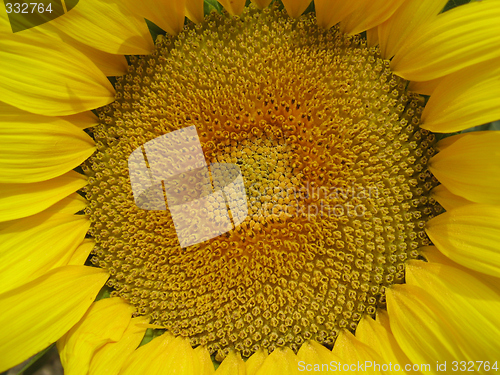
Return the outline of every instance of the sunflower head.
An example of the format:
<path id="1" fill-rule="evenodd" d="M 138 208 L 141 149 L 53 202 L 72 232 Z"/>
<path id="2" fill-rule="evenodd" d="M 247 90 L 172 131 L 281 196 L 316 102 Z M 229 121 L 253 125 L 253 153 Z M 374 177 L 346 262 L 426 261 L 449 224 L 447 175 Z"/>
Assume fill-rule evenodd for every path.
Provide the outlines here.
<path id="1" fill-rule="evenodd" d="M 443 12 L 446 0 L 331 0 L 235 1 L 170 0 L 135 2 L 126 0 L 119 2 L 85 1 L 49 23 L 12 33 L 0 8 L 0 208 L 0 271 L 0 372 L 18 363 L 56 341 L 66 373 L 112 374 L 174 373 L 197 374 L 223 374 L 293 374 L 310 369 L 353 371 L 353 363 L 393 365 L 389 371 L 428 371 L 429 364 L 487 360 L 478 371 L 496 369 L 494 359 L 498 352 L 500 284 L 498 248 L 500 230 L 498 132 L 466 132 L 467 128 L 499 119 L 500 0 L 483 0 Z"/>
<path id="2" fill-rule="evenodd" d="M 428 170 L 426 161 L 434 155 L 435 135 L 418 128 L 424 101 L 406 89 L 407 82 L 393 74 L 376 47 L 369 48 L 363 38 L 342 33 L 337 26 L 326 30 L 317 26 L 314 12 L 294 21 L 276 4 L 261 11 L 251 5 L 238 18 L 213 12 L 202 25 L 188 25 L 177 37 L 159 37 L 151 57 L 131 58 L 127 74 L 116 79 L 116 101 L 99 111 L 100 123 L 93 132 L 99 150 L 83 165 L 90 182 L 85 189 L 90 204 L 86 211 L 92 223 L 90 231 L 96 242 L 91 263 L 107 270 L 111 276 L 107 284 L 115 289 L 112 295 L 120 296 L 136 307 L 137 314 L 151 316 L 152 323 L 188 339 L 193 346 L 204 345 L 221 360 L 233 349 L 247 357 L 263 348 L 270 352 L 285 345 L 296 351 L 309 338 L 331 347 L 341 329 L 354 330 L 364 313 L 373 316 L 377 308 L 385 308 L 385 288 L 404 281 L 404 262 L 419 257 L 418 248 L 431 244 L 424 231 L 425 222 L 441 209 L 428 194 L 437 183 Z M 215 199 L 207 205 L 172 207 L 210 193 L 209 176 L 201 170 L 177 171 L 163 181 L 164 192 L 148 196 L 149 211 L 134 201 L 130 153 L 143 147 L 149 171 L 161 170 L 166 164 L 175 170 L 177 161 L 167 157 L 167 151 L 152 143 L 157 137 L 193 126 L 208 164 L 213 165 L 234 165 L 239 167 L 222 173 L 228 184 L 241 172 L 245 190 L 247 214 L 222 236 L 186 247 L 179 243 L 181 220 L 186 228 L 204 233 L 203 225 L 221 229 L 227 216 L 226 205 Z M 195 156 L 190 140 L 181 154 L 184 161 Z M 195 207 L 205 216 L 206 220 L 197 222 Z M 209 188 L 196 194 L 196 186 Z M 166 197 L 170 210 L 162 209 Z"/>

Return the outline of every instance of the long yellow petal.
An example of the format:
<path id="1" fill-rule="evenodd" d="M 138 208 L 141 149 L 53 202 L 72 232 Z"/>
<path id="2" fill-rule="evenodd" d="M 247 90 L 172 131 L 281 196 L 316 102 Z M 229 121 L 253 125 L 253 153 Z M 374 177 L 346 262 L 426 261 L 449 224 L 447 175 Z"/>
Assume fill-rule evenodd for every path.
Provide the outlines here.
<path id="1" fill-rule="evenodd" d="M 291 375 L 296 375 L 300 374 L 298 365 L 298 361 L 297 357 L 290 348 L 286 347 L 282 347 L 274 350 L 265 360 L 262 365 L 256 373 L 256 375 L 280 375 L 284 374 Z"/>
<path id="2" fill-rule="evenodd" d="M 369 47 L 374 47 L 378 45 L 379 44 L 378 35 L 378 31 L 376 26 L 375 28 L 371 28 L 367 30 L 366 31 L 366 35 L 367 43 Z"/>
<path id="3" fill-rule="evenodd" d="M 231 351 L 221 363 L 214 374 L 219 375 L 246 375 L 246 371 L 245 364 L 241 357 L 239 353 L 237 355 L 235 352 Z"/>
<path id="4" fill-rule="evenodd" d="M 200 364 L 200 368 L 199 370 L 200 375 L 212 375 L 215 373 L 215 369 L 212 360 L 208 351 L 205 346 L 199 346 L 194 349 L 194 354 Z M 247 375 L 251 375 L 249 374 L 247 373 Z"/>
<path id="5" fill-rule="evenodd" d="M 353 12 L 363 4 L 363 0 L 354 0 L 350 1 L 338 0 L 314 0 L 315 7 L 317 20 L 319 26 L 327 29 L 335 25 L 346 18 L 350 14 Z"/>
<path id="6" fill-rule="evenodd" d="M 124 75 L 127 71 L 128 64 L 125 56 L 118 54 L 113 54 L 99 50 L 88 45 L 78 42 L 72 38 L 70 44 L 86 55 L 106 76 L 120 76 Z"/>
<path id="7" fill-rule="evenodd" d="M 94 151 L 94 141 L 83 131 L 66 120 L 56 117 L 50 117 L 30 114 L 5 104 L 0 103 L 0 156 L 0 183 L 29 183 L 49 180 L 62 175 L 76 167 L 89 157 Z"/>
<path id="8" fill-rule="evenodd" d="M 271 2 L 271 0 L 251 0 L 259 9 L 263 9 L 268 6 Z"/>
<path id="9" fill-rule="evenodd" d="M 454 267 L 439 264 L 413 260 L 407 263 L 406 274 L 406 282 L 410 285 L 421 287 L 435 299 L 446 313 L 448 322 L 459 335 L 455 338 L 460 344 L 463 359 L 477 361 L 495 361 L 500 349 L 500 314 L 500 295 L 480 280 Z"/>
<path id="10" fill-rule="evenodd" d="M 0 39 L 0 100 L 4 102 L 30 112 L 51 116 L 57 116 L 68 115 L 93 109 L 108 104 L 114 100 L 114 89 L 106 77 L 96 66 L 92 61 L 81 52 L 69 45 L 62 42 L 56 43 L 51 39 L 40 33 L 17 34 L 4 34 Z"/>
<path id="11" fill-rule="evenodd" d="M 464 266 L 496 277 L 500 277 L 500 207 L 480 204 L 469 204 L 446 212 L 434 218 L 427 222 L 426 231 L 435 246 L 444 254 L 456 262 Z"/>
<path id="12" fill-rule="evenodd" d="M 371 348 L 380 355 L 383 363 L 387 364 L 392 363 L 393 365 L 398 364 L 403 369 L 406 364 L 410 364 L 409 360 L 397 343 L 391 331 L 386 328 L 378 321 L 373 320 L 370 316 L 364 316 L 359 323 L 356 329 L 356 338 L 361 342 Z M 383 310 L 381 310 L 383 315 Z"/>
<path id="13" fill-rule="evenodd" d="M 53 214 L 74 214 L 80 211 L 84 210 L 88 203 L 84 198 L 77 193 L 73 193 L 67 197 L 62 199 L 58 202 L 48 208 L 40 214 L 52 215 Z M 32 220 L 36 215 L 27 219 L 25 218 L 18 219 L 5 222 L 0 222 L 0 231 L 1 231 L 24 220 Z"/>
<path id="14" fill-rule="evenodd" d="M 20 287 L 0 295 L 0 325 L 1 329 L 0 342 L 0 371 L 4 371 L 14 366 L 38 352 L 57 340 L 81 319 L 106 281 L 109 275 L 102 269 L 83 266 L 65 266 L 57 268 L 34 280 Z"/>
<path id="15" fill-rule="evenodd" d="M 378 30 L 380 50 L 382 55 L 385 59 L 389 59 L 396 54 L 412 31 L 434 19 L 444 7 L 448 0 L 408 0 L 403 2 L 393 15 L 386 21 L 378 26 Z"/>
<path id="16" fill-rule="evenodd" d="M 74 214 L 82 210 L 87 207 L 88 203 L 82 196 L 77 193 L 74 193 L 65 198 L 46 209 L 44 212 L 49 213 L 70 214 Z"/>
<path id="17" fill-rule="evenodd" d="M 40 212 L 86 185 L 86 179 L 83 175 L 70 171 L 64 175 L 50 180 L 36 183 L 26 184 L 0 184 L 0 221 L 7 221 L 29 216 Z"/>
<path id="18" fill-rule="evenodd" d="M 83 240 L 90 226 L 88 218 L 82 215 L 58 214 L 45 212 L 17 221 L 0 231 L 0 293 L 16 288 L 42 275 L 50 270 L 67 264 L 76 249 Z"/>
<path id="19" fill-rule="evenodd" d="M 115 342 L 109 342 L 95 352 L 90 363 L 89 370 L 89 375 L 117 375 L 126 360 L 135 350 L 139 345 L 143 338 L 146 330 L 144 326 L 148 321 L 148 319 L 144 317 L 139 317 L 135 318 L 132 318 L 128 326 L 119 341 Z"/>
<path id="20" fill-rule="evenodd" d="M 452 209 L 473 203 L 465 198 L 458 196 L 450 192 L 445 186 L 441 184 L 434 188 L 431 192 L 431 197 L 435 199 L 444 209 L 448 211 Z"/>
<path id="21" fill-rule="evenodd" d="M 436 361 L 447 361 L 449 366 L 455 360 L 464 360 L 459 346 L 455 339 L 457 334 L 449 324 L 446 313 L 441 309 L 436 300 L 421 288 L 411 285 L 399 285 L 392 286 L 386 290 L 388 312 L 392 331 L 399 345 L 412 363 L 435 366 Z M 423 373 L 430 372 L 430 366 L 428 371 L 425 367 Z"/>
<path id="22" fill-rule="evenodd" d="M 341 30 L 352 35 L 365 31 L 379 25 L 391 17 L 394 13 L 405 0 L 363 0 L 360 6 L 342 20 L 341 24 Z"/>
<path id="23" fill-rule="evenodd" d="M 500 56 L 500 21 L 500 0 L 483 0 L 457 7 L 436 17 L 434 21 L 425 24 L 415 29 L 413 33 L 406 38 L 404 43 L 392 60 L 391 67 L 394 73 L 406 79 L 422 81 L 430 80 L 447 75 L 469 66 Z"/>
<path id="24" fill-rule="evenodd" d="M 82 319 L 63 336 L 57 342 L 57 346 L 60 358 L 66 375 L 86 375 L 89 370 L 91 360 L 96 352 L 104 345 L 110 343 L 116 343 L 121 339 L 131 320 L 134 309 L 132 306 L 120 298 L 106 298 L 92 304 Z"/>
<path id="25" fill-rule="evenodd" d="M 186 16 L 192 21 L 196 23 L 200 23 L 204 21 L 204 0 L 186 0 Z"/>
<path id="26" fill-rule="evenodd" d="M 381 364 L 383 362 L 379 354 L 375 352 L 372 348 L 363 343 L 348 331 L 341 331 L 335 342 L 332 353 L 341 358 L 341 368 L 345 370 L 347 366 L 349 371 L 363 373 L 363 370 L 358 371 L 358 362 L 364 364 L 368 362 L 373 366 L 367 368 L 367 371 L 373 374 L 379 374 L 381 373 L 380 369 L 374 367 L 374 362 Z"/>
<path id="27" fill-rule="evenodd" d="M 410 81 L 408 86 L 408 90 L 411 91 L 424 95 L 426 95 L 431 96 L 434 91 L 443 78 L 437 78 L 437 79 L 426 81 Z"/>
<path id="28" fill-rule="evenodd" d="M 175 374 L 196 375 L 200 374 L 201 363 L 187 340 L 181 337 L 173 338 L 170 334 L 166 333 L 161 336 L 155 338 L 149 343 L 138 348 L 128 359 L 124 364 L 120 373 L 122 375 L 134 375 L 138 374 L 159 375 Z"/>
<path id="29" fill-rule="evenodd" d="M 86 111 L 88 112 L 84 112 L 72 115 L 66 116 L 62 116 L 61 119 L 67 121 L 81 129 L 86 129 L 94 126 L 98 124 L 99 120 L 97 116 L 91 111 Z"/>
<path id="30" fill-rule="evenodd" d="M 329 374 L 332 367 L 330 365 L 333 360 L 338 363 L 342 361 L 327 348 L 313 340 L 303 343 L 297 354 L 298 366 L 299 371 L 304 371 L 308 372 L 310 371 L 315 374 Z"/>
<path id="31" fill-rule="evenodd" d="M 500 131 L 486 131 L 482 132 L 473 132 L 445 138 L 436 145 L 441 151 L 429 161 L 429 168 L 439 181 L 452 193 L 463 197 L 471 201 L 479 203 L 500 204 L 500 196 L 497 191 L 500 184 L 500 143 Z"/>
<path id="32" fill-rule="evenodd" d="M 497 294 L 500 294 L 500 278 L 484 274 L 485 273 L 478 272 L 455 262 L 438 250 L 438 248 L 434 246 L 425 246 L 418 249 L 419 252 L 426 258 L 428 262 L 433 263 L 438 263 L 447 266 L 453 267 L 467 273 L 473 277 L 488 285 L 491 289 L 495 290 Z"/>
<path id="33" fill-rule="evenodd" d="M 461 70 L 443 78 L 432 94 L 422 114 L 422 127 L 431 131 L 447 133 L 458 131 L 500 119 L 500 87 L 498 83 L 500 79 L 500 59 L 496 58 Z"/>
<path id="34" fill-rule="evenodd" d="M 251 355 L 245 363 L 246 371 L 246 375 L 255 375 L 262 365 L 267 357 L 268 356 L 266 352 L 262 349 Z"/>
<path id="35" fill-rule="evenodd" d="M 9 20 L 8 15 L 6 11 L 5 4 L 4 2 L 0 2 L 0 33 L 5 33 L 12 32 L 12 29 L 11 29 Z"/>
<path id="36" fill-rule="evenodd" d="M 219 0 L 220 4 L 227 10 L 229 14 L 234 15 L 239 15 L 243 12 L 245 5 L 246 0 Z"/>
<path id="37" fill-rule="evenodd" d="M 297 18 L 301 16 L 302 14 L 307 8 L 311 2 L 311 0 L 282 0 L 283 4 L 289 16 L 293 18 Z"/>
<path id="38" fill-rule="evenodd" d="M 134 1 L 80 1 L 70 12 L 50 22 L 50 26 L 58 29 L 80 42 L 112 54 L 124 54 L 138 55 L 149 54 L 154 47 L 152 39 L 144 19 L 135 12 Z"/>
<path id="39" fill-rule="evenodd" d="M 95 245 L 95 241 L 90 238 L 85 238 L 82 242 L 75 250 L 66 264 L 70 265 L 84 265 L 90 253 Z"/>
<path id="40" fill-rule="evenodd" d="M 159 1 L 139 1 L 134 2 L 136 11 L 147 19 L 153 22 L 158 26 L 172 35 L 176 35 L 183 29 L 186 10 L 186 0 L 163 0 Z"/>

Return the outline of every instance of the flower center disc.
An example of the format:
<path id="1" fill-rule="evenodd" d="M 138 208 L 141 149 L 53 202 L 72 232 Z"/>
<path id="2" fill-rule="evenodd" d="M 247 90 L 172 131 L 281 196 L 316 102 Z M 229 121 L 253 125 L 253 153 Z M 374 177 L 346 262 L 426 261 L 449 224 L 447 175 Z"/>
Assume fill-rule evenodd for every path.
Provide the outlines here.
<path id="1" fill-rule="evenodd" d="M 161 325 L 174 334 L 189 338 L 192 345 L 205 345 L 221 361 L 232 348 L 247 356 L 264 347 L 268 352 L 285 345 L 297 351 L 305 340 L 312 339 L 331 347 L 341 329 L 354 331 L 363 314 L 371 314 L 385 306 L 385 287 L 404 282 L 405 260 L 419 257 L 418 248 L 430 244 L 424 230 L 425 222 L 441 209 L 428 195 L 437 183 L 427 168 L 427 159 L 433 155 L 434 136 L 419 128 L 422 101 L 406 91 L 406 81 L 392 74 L 376 48 L 368 48 L 363 38 L 347 36 L 334 27 L 327 31 L 317 28 L 313 13 L 294 21 L 275 6 L 261 11 L 248 7 L 240 18 L 212 13 L 202 25 L 188 26 L 177 38 L 159 37 L 153 55 L 141 58 L 131 57 L 128 74 L 116 80 L 116 101 L 100 110 L 100 125 L 93 129 L 98 151 L 83 167 L 90 180 L 86 190 L 92 235 L 96 242 L 91 262 L 112 274 L 107 285 L 137 308 L 137 314 L 150 316 L 152 323 Z M 143 210 L 134 203 L 127 161 L 132 152 L 154 138 L 195 125 L 207 163 L 230 163 L 238 165 L 245 183 L 249 216 L 229 233 L 181 249 L 169 210 Z"/>

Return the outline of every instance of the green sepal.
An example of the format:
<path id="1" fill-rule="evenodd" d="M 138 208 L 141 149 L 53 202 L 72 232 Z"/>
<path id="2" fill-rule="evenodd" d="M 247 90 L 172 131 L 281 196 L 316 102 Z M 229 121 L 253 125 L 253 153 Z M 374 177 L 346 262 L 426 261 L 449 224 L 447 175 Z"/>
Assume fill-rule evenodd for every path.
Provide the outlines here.
<path id="1" fill-rule="evenodd" d="M 466 4 L 475 0 L 449 0 L 447 4 L 445 6 L 442 12 L 445 12 L 458 6 Z"/>
<path id="2" fill-rule="evenodd" d="M 213 11 L 220 13 L 222 12 L 223 8 L 216 0 L 204 0 L 204 14 L 205 16 L 209 14 Z"/>
<path id="3" fill-rule="evenodd" d="M 98 301 L 102 299 L 109 298 L 110 298 L 110 295 L 113 289 L 112 288 L 105 285 L 104 285 L 99 292 L 96 297 L 95 301 Z"/>
<path id="4" fill-rule="evenodd" d="M 15 374 L 17 375 L 22 375 L 25 371 L 29 369 L 34 365 L 46 354 L 55 346 L 55 342 L 45 349 L 41 351 L 32 357 L 31 358 L 23 367 L 20 371 Z"/>
<path id="5" fill-rule="evenodd" d="M 154 339 L 155 338 L 160 336 L 165 333 L 165 330 L 163 330 L 148 328 L 146 331 L 144 336 L 139 346 L 140 347 L 148 343 Z"/>

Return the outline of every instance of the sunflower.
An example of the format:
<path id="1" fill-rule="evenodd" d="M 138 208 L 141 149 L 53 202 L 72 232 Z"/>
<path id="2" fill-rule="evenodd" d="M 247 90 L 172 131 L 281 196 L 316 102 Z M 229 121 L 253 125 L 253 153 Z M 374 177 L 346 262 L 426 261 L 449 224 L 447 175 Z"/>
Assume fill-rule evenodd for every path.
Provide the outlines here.
<path id="1" fill-rule="evenodd" d="M 500 118 L 500 0 L 475 1 L 443 12 L 446 0 L 296 0 L 208 1 L 194 0 L 130 1 L 88 0 L 48 23 L 13 33 L 4 6 L 0 5 L 0 268 L 0 371 L 7 370 L 56 342 L 66 374 L 289 374 L 349 371 L 364 373 L 470 371 L 497 372 L 500 349 L 500 193 L 500 134 L 495 131 L 463 131 Z M 154 182 L 151 176 L 167 169 L 173 174 Z M 143 181 L 155 183 L 137 192 Z"/>

